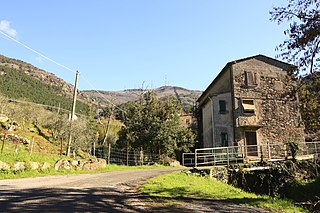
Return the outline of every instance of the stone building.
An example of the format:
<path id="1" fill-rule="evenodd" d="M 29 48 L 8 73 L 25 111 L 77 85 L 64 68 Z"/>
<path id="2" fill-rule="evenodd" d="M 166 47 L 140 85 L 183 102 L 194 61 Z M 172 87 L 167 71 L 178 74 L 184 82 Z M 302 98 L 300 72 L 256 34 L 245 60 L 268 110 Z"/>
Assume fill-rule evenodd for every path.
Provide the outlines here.
<path id="1" fill-rule="evenodd" d="M 298 99 L 294 91 L 296 87 L 296 83 L 288 73 L 292 65 L 280 61 L 263 55 L 258 55 L 230 62 L 227 64 L 199 98 L 197 102 L 200 110 L 200 132 L 202 139 L 202 148 L 245 145 L 254 145 L 251 147 L 247 147 L 245 151 L 247 156 L 260 156 L 262 145 L 285 144 L 290 140 L 300 142 L 304 142 L 304 126 L 299 112 L 298 103 Z M 285 146 L 281 146 L 277 148 L 273 147 L 273 152 L 284 151 Z"/>

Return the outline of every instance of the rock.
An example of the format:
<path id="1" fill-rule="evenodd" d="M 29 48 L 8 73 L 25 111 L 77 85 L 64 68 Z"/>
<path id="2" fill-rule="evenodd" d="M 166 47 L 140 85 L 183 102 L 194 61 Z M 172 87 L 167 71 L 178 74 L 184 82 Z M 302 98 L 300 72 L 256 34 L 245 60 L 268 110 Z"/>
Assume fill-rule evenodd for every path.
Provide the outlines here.
<path id="1" fill-rule="evenodd" d="M 41 169 L 45 170 L 43 169 L 49 169 L 51 167 L 50 163 L 46 162 L 44 162 L 41 167 Z"/>
<path id="2" fill-rule="evenodd" d="M 22 139 L 24 145 L 25 144 L 30 144 L 31 143 L 29 139 L 25 138 Z"/>
<path id="3" fill-rule="evenodd" d="M 9 170 L 10 169 L 10 165 L 4 162 L 0 161 L 0 170 Z"/>
<path id="4" fill-rule="evenodd" d="M 103 168 L 107 168 L 106 167 L 107 164 L 105 159 L 98 158 L 94 160 L 92 159 L 91 158 L 91 162 L 88 162 L 83 165 L 82 169 L 87 170 L 94 170 Z"/>
<path id="5" fill-rule="evenodd" d="M 176 160 L 174 160 L 168 164 L 171 166 L 176 167 L 180 166 L 180 162 Z"/>
<path id="6" fill-rule="evenodd" d="M 37 170 L 39 168 L 39 164 L 36 162 L 29 162 L 30 169 L 33 170 Z"/>
<path id="7" fill-rule="evenodd" d="M 10 119 L 8 117 L 2 114 L 0 114 L 0 122 L 2 122 L 3 123 L 8 121 Z"/>
<path id="8" fill-rule="evenodd" d="M 63 162 L 63 160 L 60 160 L 56 162 L 54 166 L 55 171 L 56 170 L 60 170 L 59 169 Z"/>
<path id="9" fill-rule="evenodd" d="M 73 168 L 71 164 L 70 164 L 68 160 L 59 160 L 59 162 L 58 160 L 54 166 L 55 170 L 64 169 L 69 170 Z"/>
<path id="10" fill-rule="evenodd" d="M 78 167 L 81 168 L 83 168 L 84 164 L 88 163 L 86 162 L 88 161 L 79 161 Z"/>
<path id="11" fill-rule="evenodd" d="M 72 160 L 71 162 L 70 160 L 70 164 L 73 166 L 71 167 L 78 167 L 79 163 L 80 162 L 76 160 Z"/>
<path id="12" fill-rule="evenodd" d="M 16 171 L 20 171 L 25 169 L 25 162 L 17 162 L 13 164 L 12 168 Z"/>
<path id="13" fill-rule="evenodd" d="M 35 132 L 35 129 L 33 128 L 29 128 L 28 130 L 33 133 Z"/>

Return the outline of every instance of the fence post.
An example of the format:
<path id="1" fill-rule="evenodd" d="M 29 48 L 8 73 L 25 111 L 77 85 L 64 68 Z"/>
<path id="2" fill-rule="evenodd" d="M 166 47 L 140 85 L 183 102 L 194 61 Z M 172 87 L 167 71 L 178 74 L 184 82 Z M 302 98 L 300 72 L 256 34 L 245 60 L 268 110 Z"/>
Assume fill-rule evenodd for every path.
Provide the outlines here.
<path id="1" fill-rule="evenodd" d="M 182 153 L 182 166 L 185 166 L 184 161 L 184 157 L 185 153 Z"/>
<path id="2" fill-rule="evenodd" d="M 264 160 L 263 146 L 261 143 L 260 148 L 260 154 L 261 162 L 265 161 Z"/>
<path id="3" fill-rule="evenodd" d="M 33 135 L 32 139 L 30 151 L 30 155 L 32 155 L 34 143 L 34 137 Z"/>
<path id="4" fill-rule="evenodd" d="M 268 153 L 268 157 L 270 161 L 272 158 L 271 154 L 270 145 L 268 141 L 267 143 Z"/>
<path id="5" fill-rule="evenodd" d="M 229 147 L 227 147 L 227 164 L 229 168 Z"/>
<path id="6" fill-rule="evenodd" d="M 242 153 L 243 163 L 245 163 L 245 159 L 246 155 L 247 154 L 245 149 L 246 149 L 245 145 L 241 145 Z"/>
<path id="7" fill-rule="evenodd" d="M 285 159 L 287 159 L 288 158 L 287 145 L 288 144 L 284 144 L 285 152 Z"/>
<path id="8" fill-rule="evenodd" d="M 5 140 L 6 138 L 6 133 L 5 133 L 3 138 L 1 150 L 1 153 L 3 153 Z"/>
<path id="9" fill-rule="evenodd" d="M 197 167 L 197 148 L 195 151 L 195 167 Z"/>
<path id="10" fill-rule="evenodd" d="M 110 160 L 111 152 L 110 154 L 111 150 L 111 145 L 109 142 L 108 147 L 108 156 L 107 161 L 108 159 L 108 166 L 110 164 Z"/>
<path id="11" fill-rule="evenodd" d="M 315 146 L 315 150 L 316 158 L 318 158 L 318 151 L 317 146 L 317 142 L 314 142 Z"/>

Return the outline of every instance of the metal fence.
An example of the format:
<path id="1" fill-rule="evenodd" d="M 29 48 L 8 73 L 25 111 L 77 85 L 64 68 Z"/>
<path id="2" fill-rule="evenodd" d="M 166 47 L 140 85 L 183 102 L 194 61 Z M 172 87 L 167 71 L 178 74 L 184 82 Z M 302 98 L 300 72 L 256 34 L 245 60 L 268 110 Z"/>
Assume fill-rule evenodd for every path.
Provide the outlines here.
<path id="1" fill-rule="evenodd" d="M 208 148 L 196 149 L 194 153 L 183 153 L 182 158 L 182 163 L 184 166 L 191 167 L 210 166 L 235 164 L 253 161 L 267 160 L 268 161 L 276 161 L 291 158 L 291 150 L 287 144 L 279 143 L 275 143 L 271 144 L 268 143 L 263 145 L 252 145 L 236 146 L 222 147 Z M 320 142 L 306 142 L 299 144 L 299 149 L 297 153 L 297 159 L 310 158 L 320 158 Z"/>
<path id="2" fill-rule="evenodd" d="M 159 155 L 157 155 L 145 152 L 141 150 L 130 150 L 115 148 L 109 146 L 107 147 L 100 147 L 96 149 L 96 156 L 99 157 L 103 158 L 107 160 L 108 164 L 129 165 L 129 166 L 146 165 L 151 165 L 155 163 L 159 162 Z"/>

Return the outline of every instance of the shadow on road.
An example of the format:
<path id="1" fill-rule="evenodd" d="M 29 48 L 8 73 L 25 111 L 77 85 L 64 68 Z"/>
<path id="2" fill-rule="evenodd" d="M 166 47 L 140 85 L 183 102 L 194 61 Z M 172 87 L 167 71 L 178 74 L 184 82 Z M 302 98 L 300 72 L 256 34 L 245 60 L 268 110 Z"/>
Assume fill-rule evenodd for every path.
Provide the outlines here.
<path id="1" fill-rule="evenodd" d="M 104 187 L 99 188 L 91 188 L 87 189 L 77 188 L 37 188 L 18 190 L 0 190 L 0 206 L 1 212 L 229 212 L 268 212 L 263 210 L 252 209 L 236 204 L 238 202 L 227 202 L 207 199 L 195 198 L 180 198 L 160 200 L 152 200 L 147 196 L 136 192 L 135 190 L 131 191 L 129 187 Z"/>
<path id="2" fill-rule="evenodd" d="M 66 188 L 57 188 L 53 189 L 45 188 L 38 189 L 37 187 L 32 189 L 18 190 L 0 190 L 1 197 L 0 200 L 0 204 L 1 212 L 75 212 L 142 212 L 139 206 L 132 206 L 129 200 L 135 199 L 133 195 L 128 196 L 119 191 L 115 188 L 92 188 L 88 189 Z"/>

